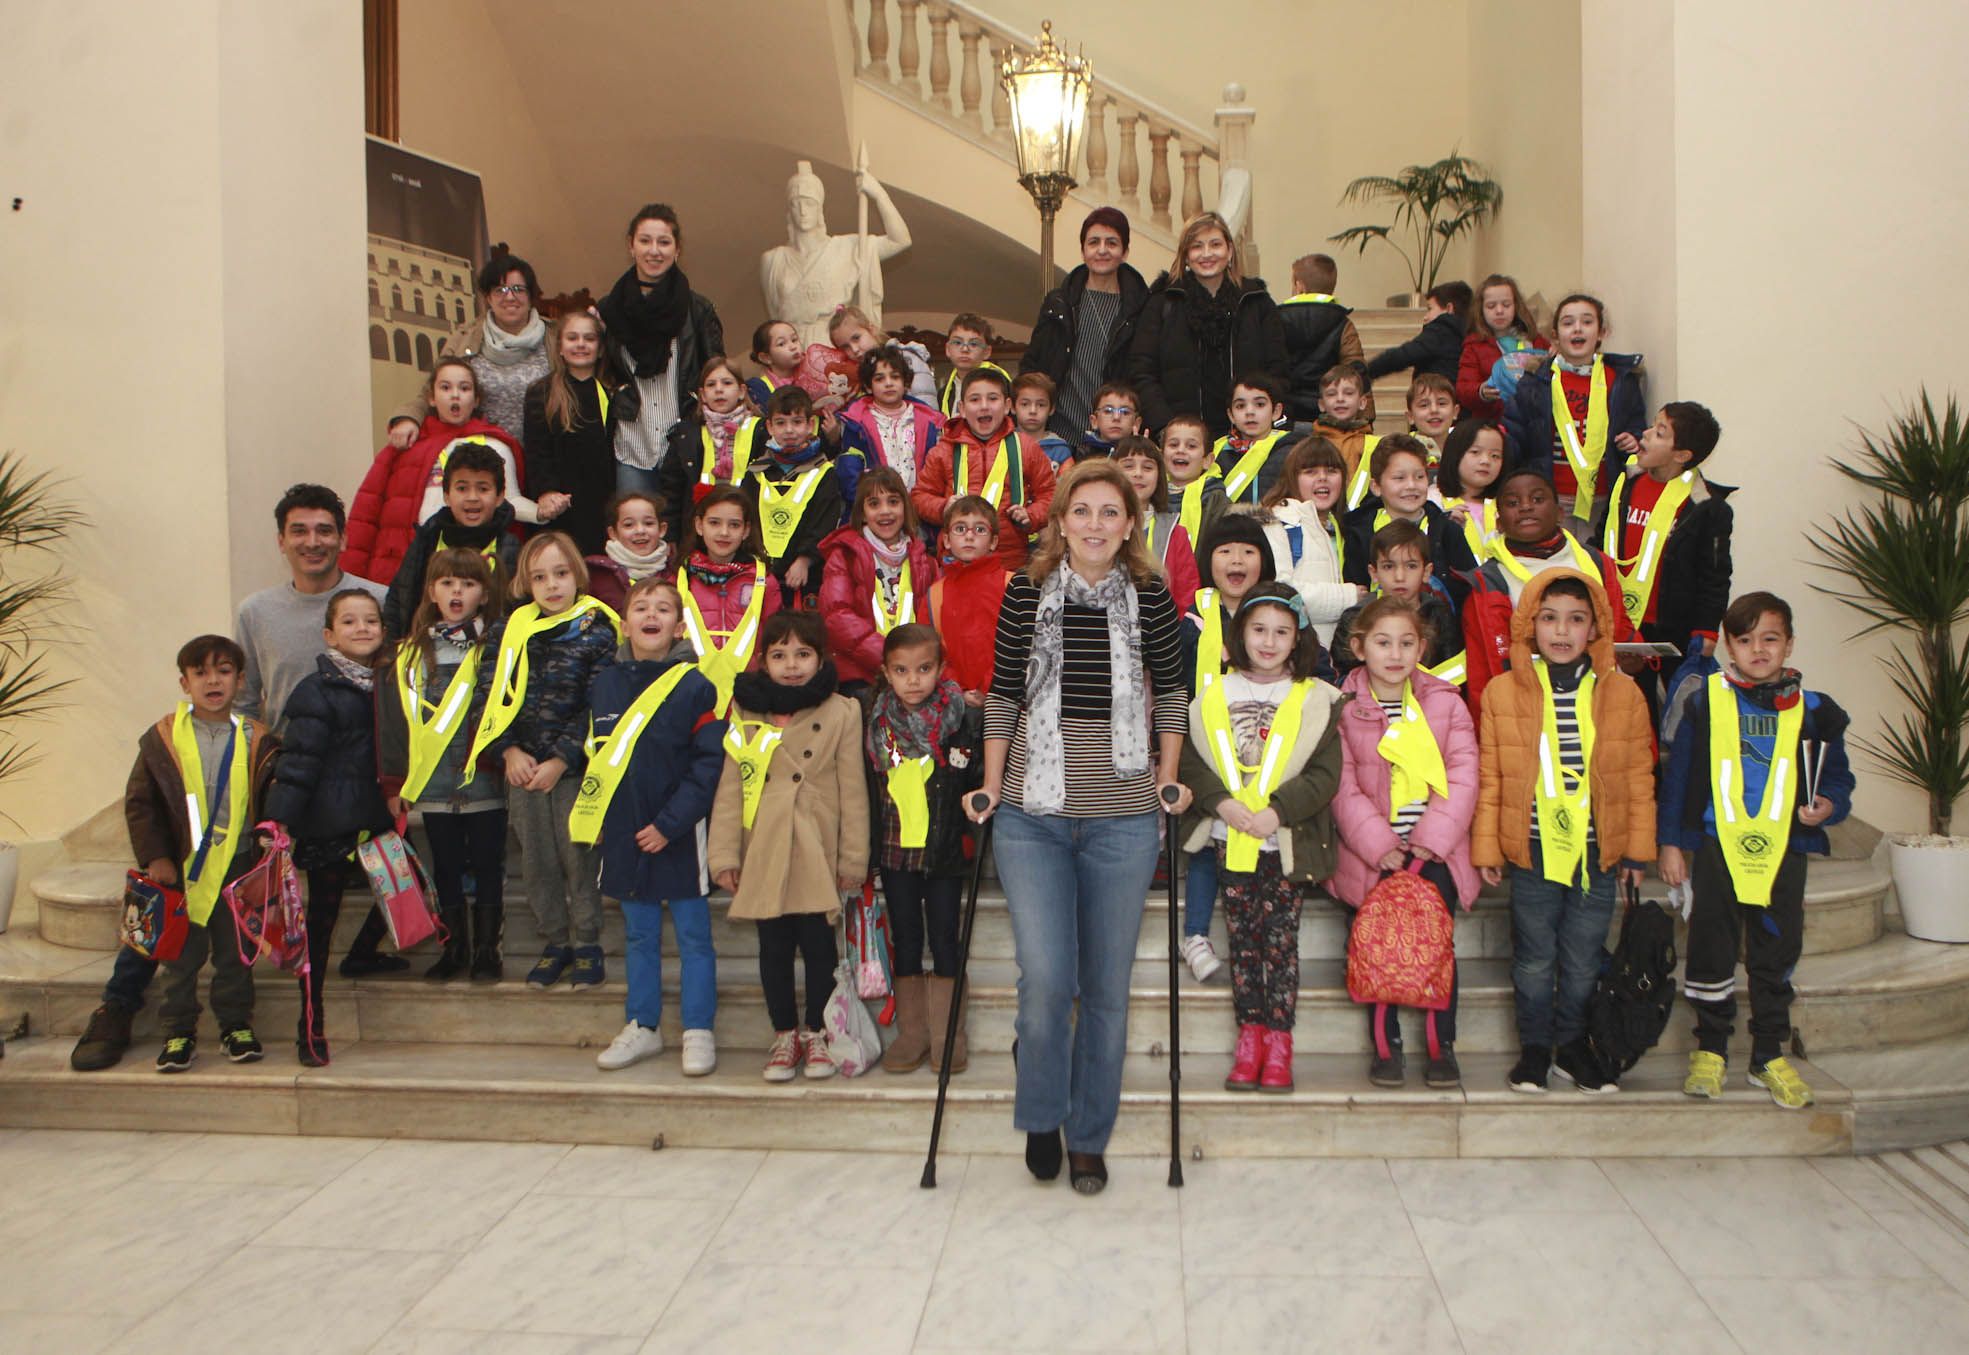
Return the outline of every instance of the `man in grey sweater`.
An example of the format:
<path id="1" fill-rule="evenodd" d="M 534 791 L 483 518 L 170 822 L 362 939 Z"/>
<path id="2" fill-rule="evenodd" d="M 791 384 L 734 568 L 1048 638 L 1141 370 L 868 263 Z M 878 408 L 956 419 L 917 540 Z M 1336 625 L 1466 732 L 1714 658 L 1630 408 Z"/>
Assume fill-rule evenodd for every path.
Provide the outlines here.
<path id="1" fill-rule="evenodd" d="M 345 542 L 346 514 L 340 496 L 324 486 L 302 483 L 289 488 L 275 507 L 279 549 L 291 571 L 290 581 L 253 593 L 240 604 L 235 635 L 246 654 L 246 667 L 235 709 L 262 721 L 278 734 L 282 728 L 285 702 L 301 680 L 314 670 L 324 647 L 322 637 L 327 602 L 337 591 L 357 587 L 373 594 L 381 606 L 386 587 L 341 571 L 338 560 Z"/>

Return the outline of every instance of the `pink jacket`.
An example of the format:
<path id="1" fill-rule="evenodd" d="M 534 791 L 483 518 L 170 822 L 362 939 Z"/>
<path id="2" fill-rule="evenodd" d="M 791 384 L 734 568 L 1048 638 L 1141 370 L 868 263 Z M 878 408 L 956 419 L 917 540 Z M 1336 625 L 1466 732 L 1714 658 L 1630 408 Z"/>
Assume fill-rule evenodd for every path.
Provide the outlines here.
<path id="1" fill-rule="evenodd" d="M 1341 687 L 1353 699 L 1339 713 L 1345 770 L 1331 805 L 1338 834 L 1338 864 L 1326 887 L 1337 899 L 1357 908 L 1382 874 L 1375 863 L 1402 844 L 1389 823 L 1391 767 L 1377 749 L 1389 721 L 1369 688 L 1366 668 L 1354 668 Z M 1433 795 L 1410 835 L 1410 844 L 1425 847 L 1447 862 L 1464 908 L 1472 906 L 1481 884 L 1471 859 L 1470 831 L 1477 804 L 1479 777 L 1479 748 L 1474 726 L 1459 688 L 1419 670 L 1412 677 L 1416 697 L 1442 752 L 1449 790 L 1448 799 Z"/>

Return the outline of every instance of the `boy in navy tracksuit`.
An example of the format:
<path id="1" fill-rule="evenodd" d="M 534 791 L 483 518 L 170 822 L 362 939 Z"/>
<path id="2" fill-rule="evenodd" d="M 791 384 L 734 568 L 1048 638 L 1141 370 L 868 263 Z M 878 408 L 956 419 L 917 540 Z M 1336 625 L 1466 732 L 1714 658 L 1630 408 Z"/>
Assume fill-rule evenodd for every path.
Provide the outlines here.
<path id="1" fill-rule="evenodd" d="M 662 1052 L 661 921 L 668 904 L 681 958 L 682 1072 L 699 1077 L 715 1069 L 716 966 L 701 839 L 723 768 L 726 722 L 714 717 L 717 695 L 711 682 L 687 662 L 668 659 L 679 634 L 682 604 L 673 581 L 654 576 L 631 587 L 625 602 L 624 626 L 630 658 L 598 673 L 591 688 L 592 730 L 587 778 L 571 819 L 571 836 L 593 831 L 595 811 L 600 808 L 600 891 L 620 901 L 626 929 L 627 1024 L 596 1062 L 603 1070 L 619 1069 Z M 617 734 L 630 741 L 625 751 L 615 744 Z"/>
<path id="2" fill-rule="evenodd" d="M 1825 828 L 1848 817 L 1854 783 L 1842 740 L 1850 718 L 1828 695 L 1804 690 L 1799 672 L 1787 666 L 1793 642 L 1791 607 L 1777 596 L 1759 591 L 1733 601 L 1722 620 L 1731 663 L 1696 690 L 1680 720 L 1658 798 L 1659 869 L 1669 885 L 1692 885 L 1684 992 L 1695 1009 L 1697 1042 L 1684 1089 L 1689 1096 L 1720 1098 L 1736 1008 L 1735 970 L 1739 944 L 1743 949 L 1751 1002 L 1749 1079 L 1787 1109 L 1809 1106 L 1813 1093 L 1781 1054 L 1790 1030 L 1791 976 L 1802 950 L 1806 854 L 1830 851 Z"/>

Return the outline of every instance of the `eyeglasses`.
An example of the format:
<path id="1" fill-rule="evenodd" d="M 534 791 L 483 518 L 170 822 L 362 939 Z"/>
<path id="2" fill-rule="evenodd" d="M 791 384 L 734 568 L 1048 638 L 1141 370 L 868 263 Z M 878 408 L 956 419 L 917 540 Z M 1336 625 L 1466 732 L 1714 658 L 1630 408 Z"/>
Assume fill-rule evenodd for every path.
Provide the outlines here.
<path id="1" fill-rule="evenodd" d="M 498 295 L 506 297 L 524 297 L 530 295 L 530 288 L 524 284 L 511 284 L 498 286 L 494 290 Z"/>
<path id="2" fill-rule="evenodd" d="M 947 346 L 962 351 L 979 351 L 988 347 L 987 342 L 981 339 L 969 338 L 950 338 L 947 342 Z"/>
<path id="3" fill-rule="evenodd" d="M 991 524 L 980 521 L 964 521 L 946 527 L 946 534 L 954 536 L 989 536 L 995 530 Z"/>
<path id="4" fill-rule="evenodd" d="M 1135 415 L 1137 411 L 1131 406 L 1102 405 L 1098 410 L 1100 414 L 1112 417 L 1126 417 Z"/>

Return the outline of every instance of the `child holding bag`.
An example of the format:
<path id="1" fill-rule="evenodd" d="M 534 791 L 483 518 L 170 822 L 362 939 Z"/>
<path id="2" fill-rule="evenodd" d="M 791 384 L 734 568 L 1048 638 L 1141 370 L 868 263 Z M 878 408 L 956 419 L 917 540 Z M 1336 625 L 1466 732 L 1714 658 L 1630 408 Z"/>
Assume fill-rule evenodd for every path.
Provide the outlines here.
<path id="1" fill-rule="evenodd" d="M 1332 804 L 1339 835 L 1337 866 L 1327 888 L 1356 914 L 1379 878 L 1420 861 L 1420 876 L 1434 887 L 1453 917 L 1458 904 L 1467 909 L 1479 893 L 1479 879 L 1471 861 L 1470 830 L 1477 803 L 1479 752 L 1475 730 L 1460 689 L 1420 668 L 1430 638 L 1428 624 L 1413 603 L 1389 594 L 1367 604 L 1357 615 L 1349 641 L 1360 664 L 1343 682 L 1341 691 L 1354 698 L 1340 715 L 1345 770 Z M 1376 1043 L 1368 1077 L 1377 1086 L 1400 1087 L 1406 1079 L 1398 1011 L 1392 1004 L 1377 1028 L 1377 1007 L 1368 1007 L 1368 1023 Z M 1453 976 L 1448 1007 L 1434 1016 L 1436 1040 L 1424 1072 L 1429 1087 L 1450 1090 L 1460 1085 L 1460 1070 L 1454 1055 L 1456 992 Z"/>
<path id="2" fill-rule="evenodd" d="M 1320 646 L 1303 601 L 1289 586 L 1267 582 L 1248 593 L 1230 631 L 1231 670 L 1190 702 L 1190 737 L 1182 754 L 1181 777 L 1195 798 L 1182 823 L 1188 851 L 1215 851 L 1229 939 L 1234 1009 L 1239 1029 L 1227 1090 L 1292 1091 L 1293 1029 L 1299 985 L 1298 940 L 1303 886 L 1331 874 L 1335 864 L 1330 803 L 1341 777 L 1343 758 L 1335 709 L 1342 703 L 1338 691 L 1315 677 Z"/>

